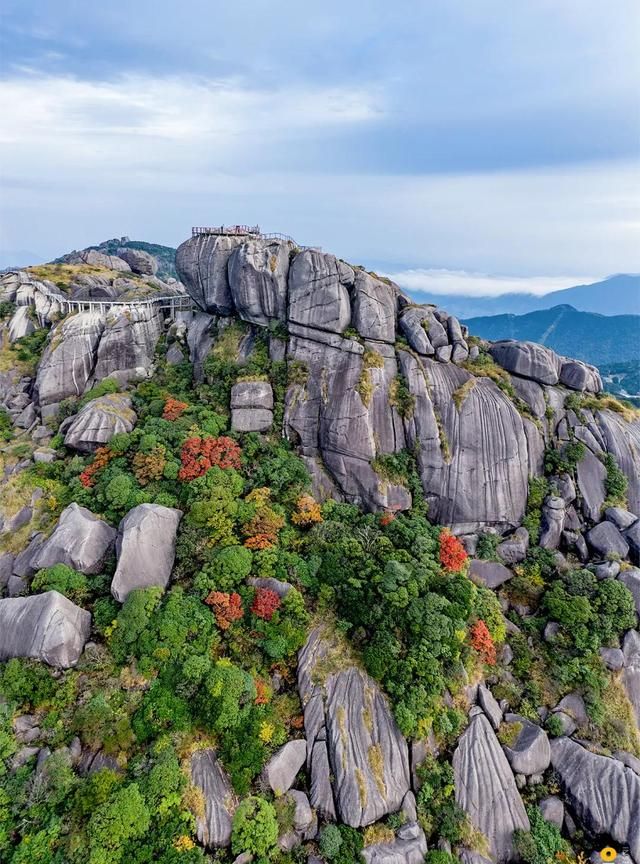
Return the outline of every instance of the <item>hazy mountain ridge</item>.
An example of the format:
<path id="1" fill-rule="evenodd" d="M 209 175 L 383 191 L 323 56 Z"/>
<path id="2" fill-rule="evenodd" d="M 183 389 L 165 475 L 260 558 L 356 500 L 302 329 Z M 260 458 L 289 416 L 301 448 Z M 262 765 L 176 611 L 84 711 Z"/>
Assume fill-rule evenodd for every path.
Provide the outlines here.
<path id="1" fill-rule="evenodd" d="M 614 315 L 640 315 L 640 274 L 617 274 L 594 284 L 576 286 L 552 292 L 542 296 L 512 293 L 493 297 L 473 297 L 456 294 L 437 294 L 425 292 L 412 292 L 419 302 L 435 304 L 464 319 L 493 315 L 521 315 L 554 307 L 560 305 L 569 305 L 580 311 L 609 316 Z"/>
<path id="2" fill-rule="evenodd" d="M 640 364 L 640 315 L 605 315 L 580 311 L 569 305 L 561 305 L 523 315 L 504 314 L 500 315 L 468 318 L 463 321 L 474 334 L 493 341 L 509 338 L 540 343 L 548 346 L 561 354 L 574 357 L 598 365 L 636 360 Z"/>

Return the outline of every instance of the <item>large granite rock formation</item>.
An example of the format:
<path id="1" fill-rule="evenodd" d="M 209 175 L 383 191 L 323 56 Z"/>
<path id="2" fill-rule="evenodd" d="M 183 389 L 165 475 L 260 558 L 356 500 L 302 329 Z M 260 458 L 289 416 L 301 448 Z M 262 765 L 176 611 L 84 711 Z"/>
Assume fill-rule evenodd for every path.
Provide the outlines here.
<path id="1" fill-rule="evenodd" d="M 169 581 L 175 557 L 175 539 L 182 512 L 176 509 L 154 504 L 142 504 L 129 511 L 120 524 L 116 546 L 118 563 L 111 585 L 111 593 L 119 602 L 123 602 L 131 590 L 153 586 L 166 587 Z"/>
<path id="2" fill-rule="evenodd" d="M 78 607 L 57 591 L 50 591 L 37 595 L 0 600 L 0 662 L 17 657 L 35 658 L 55 667 L 67 668 L 76 664 L 89 637 L 91 626 L 91 616 L 89 612 Z"/>
<path id="3" fill-rule="evenodd" d="M 118 251 L 118 257 L 126 262 L 134 273 L 153 276 L 157 273 L 158 267 L 158 261 L 153 255 L 143 250 L 131 248 L 120 248 Z"/>
<path id="4" fill-rule="evenodd" d="M 303 706 L 307 748 L 307 762 L 311 780 L 311 804 L 323 815 L 330 817 L 333 811 L 343 823 L 354 827 L 368 825 L 401 808 L 410 786 L 410 775 L 407 743 L 397 728 L 385 699 L 375 682 L 359 669 L 344 662 L 340 647 L 316 628 L 299 654 L 298 671 L 298 687 Z M 329 670 L 333 663 L 338 667 L 323 680 L 319 665 Z"/>
<path id="5" fill-rule="evenodd" d="M 131 397 L 123 393 L 112 393 L 89 401 L 64 427 L 65 433 L 64 441 L 66 446 L 83 453 L 92 452 L 96 447 L 107 444 L 115 434 L 131 432 L 137 419 L 135 412 L 132 408 Z"/>
<path id="6" fill-rule="evenodd" d="M 194 786 L 200 790 L 204 798 L 205 813 L 197 818 L 197 839 L 206 848 L 226 847 L 230 843 L 233 813 L 238 804 L 229 780 L 216 756 L 215 750 L 204 749 L 195 751 L 191 757 L 191 780 Z"/>
<path id="7" fill-rule="evenodd" d="M 552 548 L 567 546 L 586 556 L 584 533 L 601 519 L 606 471 L 600 457 L 610 451 L 628 478 L 630 511 L 640 512 L 640 420 L 630 423 L 613 411 L 565 408 L 569 393 L 599 394 L 602 386 L 597 369 L 563 357 L 543 346 L 509 340 L 489 345 L 470 344 L 466 330 L 455 317 L 433 306 L 413 304 L 393 283 L 312 248 L 299 250 L 288 242 L 261 237 L 200 235 L 191 238 L 177 250 L 177 267 L 187 290 L 203 311 L 222 316 L 238 315 L 254 326 L 287 325 L 286 361 L 293 373 L 285 398 L 284 432 L 311 469 L 316 493 L 348 500 L 371 509 L 399 510 L 409 507 L 412 500 L 406 485 L 388 480 L 380 458 L 407 449 L 414 453 L 432 519 L 467 534 L 490 526 L 503 533 L 518 527 L 526 506 L 529 476 L 542 474 L 545 446 L 561 447 L 575 438 L 587 447 L 577 471 L 578 489 L 562 512 L 550 513 L 545 544 Z M 216 332 L 216 320 L 196 316 L 187 337 L 198 375 Z M 266 428 L 267 418 L 255 414 L 253 427 Z M 238 416 L 237 430 L 245 429 L 245 417 Z"/>
<path id="8" fill-rule="evenodd" d="M 38 368 L 35 385 L 35 389 L 41 409 L 58 403 L 70 397 L 83 395 L 94 369 L 96 353 L 104 328 L 104 317 L 98 313 L 88 312 L 81 312 L 67 318 L 54 328 Z"/>
<path id="9" fill-rule="evenodd" d="M 461 737 L 453 757 L 456 802 L 467 814 L 471 822 L 488 840 L 492 859 L 500 864 L 514 860 L 513 832 L 517 829 L 529 830 L 529 821 L 512 772 L 501 746 L 487 718 L 481 713 L 473 716 L 467 729 Z"/>
<path id="10" fill-rule="evenodd" d="M 640 861 L 640 777 L 620 761 L 592 753 L 576 742 L 566 737 L 554 739 L 551 745 L 552 765 L 559 778 L 566 801 L 586 832 L 593 837 L 612 838 L 616 843 L 628 845 L 632 856 L 636 862 Z"/>
<path id="11" fill-rule="evenodd" d="M 115 529 L 83 507 L 74 502 L 65 509 L 60 516 L 57 526 L 49 538 L 42 544 L 31 558 L 30 566 L 35 570 L 60 564 L 64 564 L 85 574 L 94 574 L 99 573 L 106 557 L 114 544 L 117 536 Z"/>

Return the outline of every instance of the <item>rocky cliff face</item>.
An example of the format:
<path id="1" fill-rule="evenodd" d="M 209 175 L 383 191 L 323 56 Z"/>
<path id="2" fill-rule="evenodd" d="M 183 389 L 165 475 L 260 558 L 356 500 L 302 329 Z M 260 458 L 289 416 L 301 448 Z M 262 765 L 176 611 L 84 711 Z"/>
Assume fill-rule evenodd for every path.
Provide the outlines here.
<path id="1" fill-rule="evenodd" d="M 581 524 L 596 522 L 606 495 L 603 455 L 610 452 L 630 482 L 630 509 L 640 510 L 640 421 L 628 422 L 607 409 L 572 410 L 570 397 L 600 394 L 602 382 L 596 369 L 535 344 L 510 342 L 478 345 L 455 317 L 436 307 L 415 305 L 392 283 L 316 250 L 299 250 L 287 241 L 199 235 L 178 248 L 177 265 L 182 281 L 197 304 L 213 317 L 208 327 L 200 317 L 199 331 L 216 329 L 220 318 L 236 315 L 253 325 L 286 329 L 286 359 L 297 373 L 286 394 L 283 433 L 297 445 L 315 479 L 316 492 L 340 496 L 371 509 L 401 510 L 411 506 L 410 491 L 384 474 L 381 458 L 408 449 L 414 454 L 433 520 L 452 526 L 459 535 L 490 527 L 505 531 L 521 523 L 527 501 L 528 477 L 541 474 L 544 446 L 558 448 L 571 441 L 582 441 L 586 448 L 579 467 L 576 511 Z"/>

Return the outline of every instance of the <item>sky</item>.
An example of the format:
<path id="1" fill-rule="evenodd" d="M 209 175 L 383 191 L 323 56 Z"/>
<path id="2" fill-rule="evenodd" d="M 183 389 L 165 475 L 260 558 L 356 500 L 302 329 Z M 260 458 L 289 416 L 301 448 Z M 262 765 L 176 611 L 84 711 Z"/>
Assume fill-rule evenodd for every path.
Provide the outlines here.
<path id="1" fill-rule="evenodd" d="M 358 0 L 312 4 L 274 0 L 134 0 L 91 3 L 81 0 L 0 0 L 0 267 L 26 255 L 44 260 L 118 235 L 177 246 L 195 225 L 249 223 L 293 235 L 300 243 L 320 246 L 348 260 L 391 274 L 405 287 L 444 293 L 544 292 L 596 280 L 614 272 L 640 272 L 640 4 L 635 0 L 425 0 L 421 2 Z"/>

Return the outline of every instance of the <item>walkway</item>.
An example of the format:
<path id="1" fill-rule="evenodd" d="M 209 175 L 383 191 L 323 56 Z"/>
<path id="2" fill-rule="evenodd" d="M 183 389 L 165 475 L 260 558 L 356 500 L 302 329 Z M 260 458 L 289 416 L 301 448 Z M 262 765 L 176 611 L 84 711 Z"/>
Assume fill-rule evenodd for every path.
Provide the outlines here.
<path id="1" fill-rule="evenodd" d="M 76 311 L 86 311 L 104 314 L 115 307 L 142 307 L 150 309 L 154 307 L 162 310 L 169 310 L 172 316 L 177 312 L 195 310 L 195 303 L 189 295 L 170 295 L 168 296 L 155 296 L 133 300 L 114 300 L 106 299 L 102 300 L 70 299 L 56 297 L 52 299 L 61 306 L 61 311 L 68 313 Z"/>

